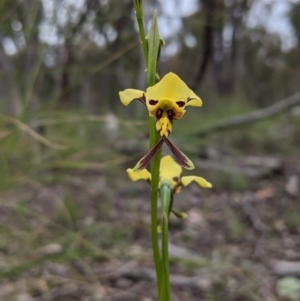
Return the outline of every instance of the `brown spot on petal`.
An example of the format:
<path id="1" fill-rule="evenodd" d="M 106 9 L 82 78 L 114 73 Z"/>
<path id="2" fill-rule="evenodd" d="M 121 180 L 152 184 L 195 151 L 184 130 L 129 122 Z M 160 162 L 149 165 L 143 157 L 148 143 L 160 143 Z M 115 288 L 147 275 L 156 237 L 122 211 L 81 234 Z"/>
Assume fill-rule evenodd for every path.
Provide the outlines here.
<path id="1" fill-rule="evenodd" d="M 145 95 L 144 93 L 143 96 L 137 99 L 139 100 L 139 101 L 145 105 L 146 104 L 146 100 Z"/>
<path id="2" fill-rule="evenodd" d="M 173 181 L 178 182 L 179 181 L 179 177 L 173 177 L 173 179 L 172 177 Z"/>
<path id="3" fill-rule="evenodd" d="M 171 121 L 172 120 L 175 114 L 173 111 L 174 110 L 169 110 L 167 111 L 168 117 Z"/>
<path id="4" fill-rule="evenodd" d="M 187 99 L 187 103 L 192 100 L 196 98 L 188 97 Z"/>
<path id="5" fill-rule="evenodd" d="M 155 105 L 159 102 L 156 100 L 150 100 L 149 103 L 151 105 Z"/>
<path id="6" fill-rule="evenodd" d="M 185 106 L 185 102 L 183 101 L 177 101 L 176 104 L 180 107 L 184 107 Z"/>
<path id="7" fill-rule="evenodd" d="M 162 116 L 163 111 L 160 109 L 158 109 L 156 113 L 156 116 L 159 120 Z"/>

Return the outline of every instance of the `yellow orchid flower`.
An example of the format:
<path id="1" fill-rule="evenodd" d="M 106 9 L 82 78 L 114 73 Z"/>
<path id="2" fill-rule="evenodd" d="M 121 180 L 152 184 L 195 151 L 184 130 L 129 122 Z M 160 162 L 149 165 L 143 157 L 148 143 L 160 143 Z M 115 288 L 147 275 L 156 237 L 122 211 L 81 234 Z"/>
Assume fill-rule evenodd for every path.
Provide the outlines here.
<path id="1" fill-rule="evenodd" d="M 134 100 L 138 100 L 147 106 L 149 115 L 156 118 L 156 129 L 162 137 L 153 148 L 141 159 L 137 163 L 133 170 L 138 172 L 146 168 L 156 153 L 165 142 L 173 154 L 176 161 L 183 167 L 187 169 L 195 169 L 193 162 L 168 139 L 168 137 L 172 130 L 172 121 L 174 120 L 181 119 L 185 112 L 185 107 L 189 106 L 202 107 L 202 100 L 174 73 L 170 72 L 163 77 L 157 84 L 147 88 L 146 92 L 139 90 L 129 89 L 119 92 L 119 95 L 122 103 L 126 106 L 130 104 Z"/>
<path id="2" fill-rule="evenodd" d="M 179 192 L 182 186 L 187 186 L 193 181 L 200 185 L 201 187 L 206 188 L 211 188 L 212 184 L 201 177 L 195 176 L 187 176 L 181 177 L 182 169 L 180 165 L 176 163 L 170 155 L 162 157 L 160 165 L 160 172 L 159 189 L 162 182 L 167 181 L 169 182 L 172 190 L 173 194 Z M 151 174 L 145 169 L 139 171 L 135 171 L 129 168 L 127 171 L 129 178 L 133 181 L 141 180 L 145 180 L 151 183 Z"/>
<path id="3" fill-rule="evenodd" d="M 134 100 L 138 100 L 145 104 L 149 112 L 149 115 L 156 118 L 156 129 L 162 137 L 166 137 L 167 138 L 172 131 L 172 121 L 175 120 L 181 119 L 185 112 L 185 107 L 189 106 L 202 107 L 202 100 L 174 73 L 170 72 L 163 77 L 157 84 L 147 88 L 146 92 L 139 90 L 129 89 L 119 92 L 119 95 L 122 103 L 126 106 L 130 104 Z"/>

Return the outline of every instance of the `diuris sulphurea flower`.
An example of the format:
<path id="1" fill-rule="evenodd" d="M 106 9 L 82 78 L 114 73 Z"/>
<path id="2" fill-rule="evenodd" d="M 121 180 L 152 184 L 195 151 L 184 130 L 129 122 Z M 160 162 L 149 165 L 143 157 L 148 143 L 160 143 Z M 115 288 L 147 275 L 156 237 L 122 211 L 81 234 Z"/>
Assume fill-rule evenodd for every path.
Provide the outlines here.
<path id="1" fill-rule="evenodd" d="M 171 156 L 167 155 L 167 156 L 162 157 L 160 165 L 159 180 L 159 189 L 163 183 L 169 183 L 172 192 L 172 196 L 171 207 L 173 202 L 173 195 L 180 192 L 181 188 L 188 185 L 193 182 L 195 182 L 200 186 L 204 188 L 211 188 L 212 184 L 201 177 L 197 176 L 181 176 L 182 171 L 182 167 L 173 160 Z M 145 180 L 149 183 L 151 183 L 151 176 L 150 172 L 146 169 L 137 172 L 132 169 L 127 169 L 128 176 L 132 181 Z M 182 218 L 186 215 L 170 208 L 170 213 L 171 211 L 178 217 Z"/>
<path id="2" fill-rule="evenodd" d="M 155 85 L 147 88 L 146 92 L 139 90 L 127 89 L 119 93 L 121 101 L 125 106 L 129 105 L 134 100 L 138 100 L 147 105 L 149 116 L 156 117 L 156 130 L 160 133 L 161 137 L 165 137 L 167 138 L 172 131 L 172 124 L 173 120 L 181 119 L 186 112 L 185 107 L 189 106 L 202 107 L 202 100 L 191 90 L 188 87 L 176 74 L 171 72 L 166 75 Z"/>
<path id="3" fill-rule="evenodd" d="M 182 186 L 187 186 L 194 181 L 202 187 L 205 188 L 211 188 L 212 184 L 201 177 L 195 176 L 181 176 L 182 171 L 182 167 L 174 161 L 170 154 L 161 158 L 160 170 L 159 175 L 160 178 L 159 183 L 159 189 L 162 182 L 167 180 L 170 184 L 173 194 L 180 192 Z M 132 169 L 128 168 L 127 171 L 129 177 L 132 181 L 145 180 L 151 184 L 151 173 L 146 169 L 137 172 Z"/>
<path id="4" fill-rule="evenodd" d="M 146 105 L 150 116 L 156 118 L 156 130 L 160 133 L 161 138 L 158 142 L 137 164 L 134 169 L 136 171 L 142 170 L 147 166 L 161 146 L 165 142 L 172 152 L 177 162 L 186 169 L 194 169 L 194 166 L 190 159 L 179 150 L 168 138 L 172 131 L 172 124 L 173 120 L 178 120 L 182 118 L 186 111 L 185 108 L 189 106 L 200 107 L 202 106 L 202 100 L 175 74 L 171 72 L 166 75 L 156 84 L 147 88 L 145 92 L 140 90 L 130 89 L 119 92 L 119 95 L 122 103 L 126 106 L 130 104 L 134 100 L 138 100 Z"/>

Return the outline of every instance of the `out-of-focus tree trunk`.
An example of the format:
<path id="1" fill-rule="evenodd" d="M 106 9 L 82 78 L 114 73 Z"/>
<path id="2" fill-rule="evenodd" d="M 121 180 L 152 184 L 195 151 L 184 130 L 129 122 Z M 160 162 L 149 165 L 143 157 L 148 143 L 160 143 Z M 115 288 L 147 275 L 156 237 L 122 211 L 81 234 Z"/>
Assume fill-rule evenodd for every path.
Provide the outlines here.
<path id="1" fill-rule="evenodd" d="M 122 9 L 122 13 L 120 16 L 113 24 L 114 29 L 117 33 L 116 39 L 112 43 L 108 45 L 109 52 L 113 54 L 124 47 L 124 42 L 127 38 L 128 32 L 126 31 L 127 27 L 128 17 L 131 13 L 133 9 L 133 3 L 129 0 L 125 5 L 124 3 Z M 109 110 L 116 113 L 119 101 L 115 96 L 115 88 L 112 82 L 117 80 L 117 76 L 110 73 L 110 80 L 109 93 L 107 94 L 109 98 Z M 117 70 L 117 61 L 114 61 L 110 66 L 113 70 Z"/>
<path id="2" fill-rule="evenodd" d="M 215 0 L 204 0 L 203 3 L 203 8 L 205 11 L 205 22 L 203 30 L 204 31 L 203 38 L 203 42 L 202 42 L 204 49 L 202 58 L 199 65 L 198 70 L 196 74 L 193 86 L 194 91 L 195 90 L 200 87 L 202 83 L 207 70 L 207 68 L 211 59 L 213 52 L 213 26 L 215 6 Z"/>
<path id="3" fill-rule="evenodd" d="M 214 53 L 213 57 L 214 75 L 217 90 L 220 95 L 229 95 L 233 93 L 236 85 L 236 62 L 239 55 L 239 33 L 242 22 L 242 18 L 249 9 L 249 3 L 245 0 L 241 2 L 236 0 L 229 6 L 225 7 L 223 0 L 218 0 L 215 13 L 218 17 L 215 24 L 213 45 Z"/>

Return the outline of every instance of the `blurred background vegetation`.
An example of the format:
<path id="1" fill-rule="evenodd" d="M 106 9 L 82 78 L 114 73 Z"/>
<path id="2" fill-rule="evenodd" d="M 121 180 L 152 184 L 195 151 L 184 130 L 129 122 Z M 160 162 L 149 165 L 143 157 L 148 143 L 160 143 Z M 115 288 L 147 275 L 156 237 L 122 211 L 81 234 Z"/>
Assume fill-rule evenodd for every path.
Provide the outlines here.
<path id="1" fill-rule="evenodd" d="M 144 61 L 131 0 L 0 0 L 0 299 L 21 301 L 64 300 L 155 300 L 155 287 L 151 262 L 148 187 L 146 183 L 129 183 L 125 170 L 133 165 L 147 150 L 147 113 L 139 102 L 124 108 L 119 102 L 118 91 L 128 88 L 145 89 L 146 78 Z M 197 172 L 215 185 L 211 191 L 191 187 L 176 198 L 176 206 L 188 213 L 187 221 L 171 220 L 172 291 L 174 300 L 300 300 L 300 239 L 300 167 L 299 163 L 300 111 L 299 79 L 300 75 L 300 2 L 296 0 L 145 0 L 145 22 L 148 29 L 154 8 L 158 10 L 160 34 L 166 43 L 162 50 L 158 70 L 160 75 L 175 71 L 204 101 L 203 109 L 188 110 L 184 119 L 175 122 L 171 139 L 196 163 Z M 244 121 L 251 112 L 263 114 L 259 122 L 249 121 L 226 127 L 237 114 Z M 223 131 L 213 126 L 224 119 Z M 269 113 L 272 108 L 279 108 L 275 117 Z"/>

